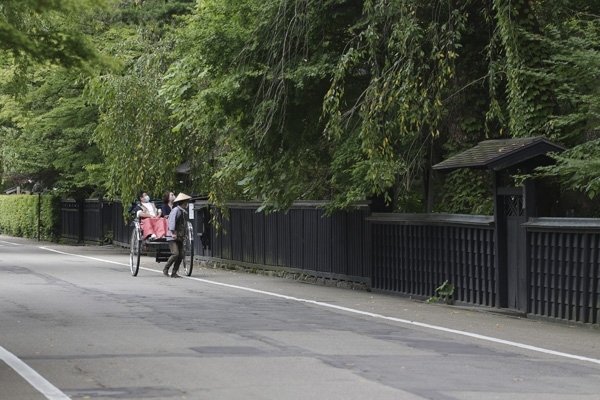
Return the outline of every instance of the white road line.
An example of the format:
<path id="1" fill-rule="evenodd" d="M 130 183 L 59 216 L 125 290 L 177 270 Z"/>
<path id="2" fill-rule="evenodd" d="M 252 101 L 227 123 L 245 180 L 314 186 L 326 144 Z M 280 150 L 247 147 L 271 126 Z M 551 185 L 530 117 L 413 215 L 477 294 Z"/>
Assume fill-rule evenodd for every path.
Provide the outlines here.
<path id="1" fill-rule="evenodd" d="M 15 246 L 21 246 L 21 244 L 14 243 L 6 241 L 0 240 L 0 243 L 3 243 Z"/>
<path id="2" fill-rule="evenodd" d="M 356 314 L 371 317 L 377 319 L 381 319 L 443 332 L 469 337 L 481 340 L 505 345 L 550 355 L 598 364 L 600 365 L 600 359 L 595 359 L 557 351 L 492 337 L 469 332 L 461 331 L 434 325 L 417 322 L 349 308 L 318 301 L 299 298 L 261 290 L 218 282 L 199 278 L 182 276 L 182 277 L 200 282 L 264 295 L 299 302 L 306 303 Z M 44 247 L 40 247 L 42 249 L 68 255 L 90 259 L 98 261 L 128 266 L 130 265 L 107 260 L 63 252 Z M 162 271 L 155 270 L 150 268 L 140 267 L 140 269 L 162 274 Z"/>
<path id="3" fill-rule="evenodd" d="M 0 359 L 2 360 L 27 381 L 37 390 L 49 400 L 70 400 L 70 397 L 69 397 L 54 386 L 33 369 L 26 364 L 17 357 L 0 346 Z"/>
<path id="4" fill-rule="evenodd" d="M 38 247 L 41 249 L 61 254 L 66 255 L 83 258 L 102 262 L 115 264 L 120 265 L 126 265 L 128 266 L 130 264 L 126 264 L 118 262 L 103 259 L 87 256 L 80 255 L 69 253 L 64 252 L 46 247 Z"/>
<path id="5" fill-rule="evenodd" d="M 482 335 L 479 334 L 456 330 L 439 326 L 416 322 L 369 312 L 349 308 L 318 301 L 305 299 L 244 287 L 233 285 L 191 277 L 186 278 L 211 284 L 267 295 L 293 301 L 302 302 L 352 313 L 371 317 L 377 319 L 382 319 L 419 327 L 465 336 L 482 340 L 520 348 L 551 355 L 599 364 L 600 360 L 551 350 L 525 344 Z M 151 269 L 147 269 L 156 272 L 161 272 Z"/>

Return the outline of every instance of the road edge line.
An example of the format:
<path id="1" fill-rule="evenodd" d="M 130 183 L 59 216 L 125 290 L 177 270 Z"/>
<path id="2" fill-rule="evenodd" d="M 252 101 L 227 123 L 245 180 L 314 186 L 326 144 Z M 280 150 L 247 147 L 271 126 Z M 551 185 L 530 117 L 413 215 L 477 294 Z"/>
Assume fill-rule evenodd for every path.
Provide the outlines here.
<path id="1" fill-rule="evenodd" d="M 4 347 L 0 346 L 0 359 L 6 363 L 10 367 L 24 379 L 31 384 L 31 386 L 37 390 L 49 400 L 70 400 L 72 399 L 53 385 L 36 371 L 16 356 L 8 351 Z"/>
<path id="2" fill-rule="evenodd" d="M 600 359 L 596 359 L 557 351 L 534 346 L 478 334 L 465 331 L 461 331 L 449 328 L 397 318 L 350 308 L 312 300 L 298 298 L 291 296 L 235 285 L 228 284 L 199 278 L 185 276 L 184 278 L 214 285 L 252 292 L 278 298 L 311 304 L 323 307 L 330 308 L 378 319 L 382 319 L 423 328 L 464 336 L 490 342 L 528 350 L 544 354 L 588 362 L 600 365 Z M 127 264 L 86 256 L 63 252 L 44 247 L 39 248 L 67 255 L 81 257 L 104 262 L 122 265 L 129 265 Z M 163 272 L 149 268 L 139 267 L 142 269 L 158 273 Z"/>

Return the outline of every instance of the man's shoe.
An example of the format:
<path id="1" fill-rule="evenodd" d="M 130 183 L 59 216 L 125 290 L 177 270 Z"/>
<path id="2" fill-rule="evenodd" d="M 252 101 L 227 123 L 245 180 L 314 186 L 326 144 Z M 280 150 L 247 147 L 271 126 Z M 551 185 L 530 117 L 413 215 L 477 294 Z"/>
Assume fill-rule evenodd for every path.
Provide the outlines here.
<path id="1" fill-rule="evenodd" d="M 181 278 L 181 276 L 179 276 L 179 275 L 175 273 L 176 274 L 173 274 L 172 273 L 171 278 Z"/>
<path id="2" fill-rule="evenodd" d="M 169 268 L 164 268 L 163 271 L 163 275 L 167 276 L 167 277 L 169 276 L 168 269 Z"/>

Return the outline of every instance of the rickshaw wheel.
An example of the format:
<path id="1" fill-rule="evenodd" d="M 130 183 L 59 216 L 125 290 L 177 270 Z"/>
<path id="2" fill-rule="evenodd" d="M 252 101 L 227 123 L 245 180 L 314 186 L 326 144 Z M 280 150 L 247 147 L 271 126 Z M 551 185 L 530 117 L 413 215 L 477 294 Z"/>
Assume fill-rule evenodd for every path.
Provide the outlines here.
<path id="1" fill-rule="evenodd" d="M 193 268 L 194 251 L 193 246 L 193 228 L 191 223 L 187 222 L 187 236 L 183 244 L 183 249 L 184 257 L 182 261 L 184 272 L 186 276 L 191 276 Z M 186 259 L 189 257 L 189 260 Z"/>
<path id="2" fill-rule="evenodd" d="M 130 269 L 133 276 L 137 276 L 139 269 L 140 262 L 141 248 L 142 242 L 140 233 L 138 229 L 133 229 L 131 238 L 130 259 Z"/>

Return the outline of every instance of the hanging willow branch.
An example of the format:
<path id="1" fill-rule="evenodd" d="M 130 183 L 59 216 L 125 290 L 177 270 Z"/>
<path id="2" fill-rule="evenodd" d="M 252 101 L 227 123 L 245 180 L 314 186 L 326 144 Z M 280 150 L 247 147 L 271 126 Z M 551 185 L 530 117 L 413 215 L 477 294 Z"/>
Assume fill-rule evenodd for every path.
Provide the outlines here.
<path id="1" fill-rule="evenodd" d="M 356 35 L 341 58 L 331 86 L 325 98 L 323 111 L 327 124 L 325 134 L 330 141 L 337 143 L 347 140 L 351 121 L 356 121 L 363 162 L 355 164 L 353 176 L 361 180 L 357 183 L 362 189 L 351 194 L 346 200 L 351 202 L 366 195 L 384 193 L 401 182 L 400 191 L 410 191 L 410 183 L 418 175 L 428 148 L 428 137 L 440 136 L 439 126 L 444 114 L 443 97 L 455 73 L 455 63 L 460 45 L 460 33 L 464 28 L 466 13 L 460 6 L 453 6 L 451 2 L 438 1 L 425 5 L 421 2 L 408 0 L 391 2 L 382 0 L 365 1 L 363 20 L 354 28 Z M 354 104 L 347 109 L 345 104 Z"/>

